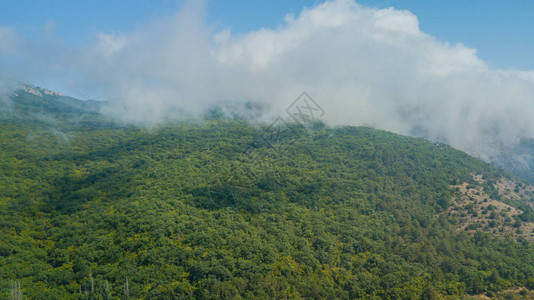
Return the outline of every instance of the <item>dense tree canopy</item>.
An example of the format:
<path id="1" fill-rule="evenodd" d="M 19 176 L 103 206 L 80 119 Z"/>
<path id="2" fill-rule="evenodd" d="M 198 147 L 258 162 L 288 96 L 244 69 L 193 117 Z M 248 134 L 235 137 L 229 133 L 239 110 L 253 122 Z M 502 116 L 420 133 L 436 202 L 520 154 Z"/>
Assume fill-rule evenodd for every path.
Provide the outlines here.
<path id="1" fill-rule="evenodd" d="M 534 249 L 530 242 L 516 242 L 513 237 L 495 237 L 485 233 L 470 234 L 456 229 L 442 212 L 449 207 L 455 181 L 475 183 L 472 174 L 482 174 L 487 180 L 506 175 L 486 164 L 448 146 L 362 127 L 326 128 L 319 123 L 307 128 L 296 126 L 286 129 L 282 139 L 265 139 L 265 127 L 244 121 L 217 119 L 169 124 L 149 129 L 114 125 L 89 114 L 73 123 L 66 111 L 58 109 L 54 126 L 41 118 L 15 118 L 4 114 L 0 123 L 0 297 L 5 298 L 19 283 L 21 294 L 32 299 L 89 298 L 164 298 L 365 298 L 402 299 L 493 292 L 517 286 L 534 287 Z"/>

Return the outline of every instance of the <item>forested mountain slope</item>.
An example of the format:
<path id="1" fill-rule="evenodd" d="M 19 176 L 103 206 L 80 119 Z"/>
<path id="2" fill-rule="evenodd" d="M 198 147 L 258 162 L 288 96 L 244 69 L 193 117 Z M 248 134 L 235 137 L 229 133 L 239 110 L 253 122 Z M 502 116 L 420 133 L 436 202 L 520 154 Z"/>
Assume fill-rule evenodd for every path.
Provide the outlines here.
<path id="1" fill-rule="evenodd" d="M 0 122 L 0 294 L 5 299 L 14 289 L 31 299 L 83 298 L 152 298 L 156 299 L 191 298 L 217 299 L 222 298 L 429 298 L 498 292 L 509 288 L 522 287 L 534 288 L 534 247 L 529 241 L 532 216 L 531 189 L 503 172 L 448 146 L 362 127 L 327 128 L 318 123 L 306 127 L 292 125 L 274 133 L 267 127 L 245 121 L 217 119 L 167 124 L 148 129 L 117 125 L 100 117 L 93 108 L 59 109 L 54 99 L 49 99 L 52 108 L 33 102 L 40 100 L 18 95 L 11 98 L 11 111 L 4 110 Z M 482 213 L 489 205 L 501 203 L 504 211 L 491 228 Z"/>

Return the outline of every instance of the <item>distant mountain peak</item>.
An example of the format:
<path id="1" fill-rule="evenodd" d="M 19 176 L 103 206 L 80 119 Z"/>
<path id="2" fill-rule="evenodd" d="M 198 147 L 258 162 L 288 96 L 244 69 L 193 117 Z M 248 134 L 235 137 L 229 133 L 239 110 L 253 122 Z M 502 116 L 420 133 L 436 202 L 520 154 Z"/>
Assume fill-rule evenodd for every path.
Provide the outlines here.
<path id="1" fill-rule="evenodd" d="M 24 83 L 21 89 L 24 91 L 34 95 L 39 96 L 41 97 L 46 95 L 53 96 L 64 96 L 62 93 L 50 90 L 43 88 L 27 83 Z"/>

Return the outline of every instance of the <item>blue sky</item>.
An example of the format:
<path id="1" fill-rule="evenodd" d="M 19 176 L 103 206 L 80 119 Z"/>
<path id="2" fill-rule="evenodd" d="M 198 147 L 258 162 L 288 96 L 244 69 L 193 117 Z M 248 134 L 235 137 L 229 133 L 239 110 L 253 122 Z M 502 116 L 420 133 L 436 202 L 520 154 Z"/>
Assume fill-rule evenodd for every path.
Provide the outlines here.
<path id="1" fill-rule="evenodd" d="M 458 42 L 478 50 L 478 56 L 495 68 L 527 70 L 534 70 L 534 1 L 521 0 L 512 2 L 491 0 L 449 1 L 421 1 L 415 0 L 379 1 L 359 0 L 362 5 L 381 8 L 390 7 L 409 10 L 418 17 L 421 30 L 434 36 L 441 41 Z M 82 45 L 95 37 L 99 33 L 122 33 L 131 31 L 152 21 L 175 13 L 183 1 L 169 0 L 134 0 L 130 1 L 108 0 L 79 1 L 63 0 L 0 0 L 0 26 L 10 26 L 28 36 L 38 35 L 47 30 L 52 32 L 67 44 Z M 207 22 L 219 29 L 230 27 L 234 33 L 244 33 L 264 27 L 273 28 L 283 23 L 284 16 L 289 13 L 297 14 L 305 7 L 312 7 L 322 1 L 310 0 L 273 0 L 269 1 L 225 0 L 207 0 Z"/>

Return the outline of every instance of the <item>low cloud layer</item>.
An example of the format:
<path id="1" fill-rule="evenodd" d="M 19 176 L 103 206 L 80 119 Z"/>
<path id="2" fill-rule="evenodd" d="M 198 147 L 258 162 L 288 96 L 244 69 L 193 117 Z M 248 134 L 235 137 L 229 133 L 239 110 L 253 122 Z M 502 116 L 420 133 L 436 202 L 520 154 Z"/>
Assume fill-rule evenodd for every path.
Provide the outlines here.
<path id="1" fill-rule="evenodd" d="M 534 72 L 492 69 L 476 55 L 476 50 L 462 45 L 442 42 L 420 30 L 417 17 L 408 11 L 390 9 L 376 9 L 361 6 L 351 0 L 335 0 L 304 10 L 296 16 L 288 15 L 281 26 L 273 29 L 266 28 L 240 35 L 232 34 L 230 29 L 217 33 L 204 20 L 204 7 L 196 1 L 189 1 L 174 17 L 157 21 L 137 30 L 124 34 L 100 33 L 88 49 L 54 50 L 63 55 L 60 61 L 49 54 L 37 56 L 46 58 L 56 77 L 64 78 L 66 84 L 93 90 L 113 100 L 104 112 L 128 122 L 150 124 L 187 115 L 196 115 L 220 101 L 257 101 L 270 109 L 271 116 L 279 114 L 303 91 L 308 91 L 325 110 L 324 121 L 330 125 L 364 125 L 410 135 L 422 136 L 447 143 L 489 161 L 497 161 L 523 138 L 534 138 Z M 0 55 L 9 56 L 16 47 L 5 41 L 18 41 L 12 31 L 0 28 Z M 528 161 L 529 157 L 514 158 L 519 164 Z"/>

